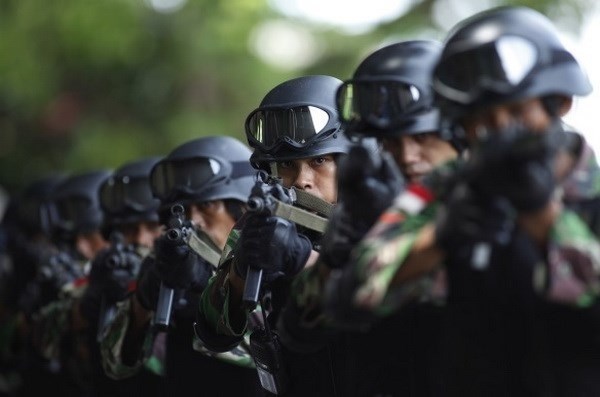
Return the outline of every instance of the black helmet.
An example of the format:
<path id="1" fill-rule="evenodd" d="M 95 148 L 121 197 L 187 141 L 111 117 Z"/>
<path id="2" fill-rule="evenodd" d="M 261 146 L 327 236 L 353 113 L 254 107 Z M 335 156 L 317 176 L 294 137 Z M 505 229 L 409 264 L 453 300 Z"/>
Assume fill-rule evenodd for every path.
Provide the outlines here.
<path id="1" fill-rule="evenodd" d="M 77 174 L 70 176 L 63 182 L 57 186 L 52 196 L 51 217 L 53 226 L 57 232 L 66 234 L 72 236 L 78 233 L 85 233 L 100 230 L 103 220 L 103 213 L 100 206 L 99 193 L 99 186 L 113 173 L 109 170 L 97 170 L 89 172 Z"/>
<path id="2" fill-rule="evenodd" d="M 388 45 L 373 52 L 360 63 L 351 79 L 344 82 L 337 93 L 337 104 L 346 134 L 354 135 L 363 135 L 380 137 L 402 134 L 416 134 L 437 131 L 439 126 L 439 112 L 434 106 L 434 97 L 431 85 L 431 74 L 440 56 L 442 47 L 439 42 L 428 40 L 411 40 Z"/>
<path id="3" fill-rule="evenodd" d="M 323 75 L 312 75 L 292 79 L 278 85 L 265 96 L 257 109 L 250 113 L 245 122 L 245 130 L 249 144 L 254 150 L 251 159 L 253 167 L 269 170 L 268 163 L 275 161 L 282 161 L 338 153 L 347 153 L 350 142 L 342 132 L 335 102 L 335 93 L 342 82 L 335 77 Z"/>
<path id="4" fill-rule="evenodd" d="M 67 176 L 63 174 L 48 175 L 36 180 L 28 185 L 19 196 L 16 201 L 18 221 L 24 232 L 29 236 L 33 236 L 40 233 L 47 235 L 51 233 L 49 202 L 57 186 L 66 180 Z"/>
<path id="5" fill-rule="evenodd" d="M 199 138 L 182 144 L 155 165 L 150 174 L 150 182 L 153 195 L 160 200 L 162 205 L 169 205 L 179 201 L 184 203 L 231 199 L 246 202 L 251 189 L 254 183 L 254 176 L 256 172 L 249 163 L 251 152 L 249 148 L 240 141 L 232 137 L 224 136 L 212 136 Z"/>
<path id="6" fill-rule="evenodd" d="M 537 97 L 586 95 L 591 92 L 591 86 L 587 77 L 571 53 L 567 51 L 561 42 L 556 28 L 548 18 L 534 10 L 524 7 L 498 7 L 475 15 L 461 22 L 451 30 L 446 40 L 440 60 L 434 71 L 433 82 L 434 89 L 439 98 L 439 105 L 443 118 L 454 120 L 475 109 L 507 102 Z"/>
<path id="7" fill-rule="evenodd" d="M 106 227 L 111 227 L 123 224 L 149 221 L 159 222 L 158 212 L 160 201 L 153 196 L 150 186 L 149 177 L 151 169 L 158 163 L 161 157 L 150 157 L 126 163 L 119 168 L 107 179 L 100 185 L 100 204 L 104 212 Z"/>

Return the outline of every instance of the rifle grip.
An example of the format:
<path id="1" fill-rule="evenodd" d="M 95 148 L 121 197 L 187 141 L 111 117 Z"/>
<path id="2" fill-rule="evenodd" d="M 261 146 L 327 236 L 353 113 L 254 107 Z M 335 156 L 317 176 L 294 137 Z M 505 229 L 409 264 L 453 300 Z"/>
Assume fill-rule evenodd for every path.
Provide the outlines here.
<path id="1" fill-rule="evenodd" d="M 243 303 L 249 308 L 254 308 L 259 300 L 259 296 L 262 279 L 262 269 L 257 269 L 249 267 L 247 271 L 244 290 L 243 295 Z"/>
<path id="2" fill-rule="evenodd" d="M 159 294 L 154 319 L 154 324 L 157 328 L 161 329 L 165 329 L 169 327 L 172 308 L 174 296 L 174 289 L 167 287 L 161 282 Z"/>

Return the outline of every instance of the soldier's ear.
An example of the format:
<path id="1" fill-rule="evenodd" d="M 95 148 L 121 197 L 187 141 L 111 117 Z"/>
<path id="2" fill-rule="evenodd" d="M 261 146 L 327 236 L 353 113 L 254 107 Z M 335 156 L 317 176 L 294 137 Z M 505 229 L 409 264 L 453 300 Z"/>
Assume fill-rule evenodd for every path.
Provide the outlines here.
<path id="1" fill-rule="evenodd" d="M 559 113 L 560 117 L 562 117 L 568 113 L 572 107 L 573 103 L 573 97 L 562 97 L 563 99 L 562 103 L 559 109 Z"/>
<path id="2" fill-rule="evenodd" d="M 542 98 L 542 102 L 548 114 L 552 117 L 562 117 L 568 113 L 572 107 L 573 101 L 572 96 L 556 95 L 549 95 Z"/>

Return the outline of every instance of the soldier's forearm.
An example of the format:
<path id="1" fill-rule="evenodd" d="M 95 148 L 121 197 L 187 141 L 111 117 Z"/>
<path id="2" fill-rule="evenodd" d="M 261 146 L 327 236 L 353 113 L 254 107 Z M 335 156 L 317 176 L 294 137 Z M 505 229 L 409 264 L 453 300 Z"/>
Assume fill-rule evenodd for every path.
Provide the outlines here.
<path id="1" fill-rule="evenodd" d="M 443 252 L 437 246 L 435 242 L 435 227 L 432 223 L 424 227 L 418 234 L 410 252 L 406 259 L 395 275 L 392 282 L 392 286 L 401 284 L 421 277 L 431 272 L 441 264 L 443 259 Z"/>

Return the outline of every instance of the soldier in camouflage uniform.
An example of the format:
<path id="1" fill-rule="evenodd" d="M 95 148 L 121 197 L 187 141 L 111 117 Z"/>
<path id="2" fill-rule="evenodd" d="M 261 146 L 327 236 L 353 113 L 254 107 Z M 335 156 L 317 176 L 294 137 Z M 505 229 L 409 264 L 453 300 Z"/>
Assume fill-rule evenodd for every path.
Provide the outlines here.
<path id="1" fill-rule="evenodd" d="M 350 252 L 404 186 L 403 178 L 393 177 L 396 165 L 406 181 L 417 182 L 436 167 L 457 157 L 457 145 L 439 132 L 438 110 L 434 107 L 430 76 L 441 52 L 441 45 L 435 41 L 416 40 L 396 43 L 383 47 L 366 57 L 357 68 L 352 78 L 346 81 L 338 92 L 338 103 L 346 135 L 376 137 L 382 142 L 384 151 L 380 159 L 369 157 L 365 151 L 354 146 L 338 167 L 338 202 L 323 239 L 320 259 L 315 267 L 300 274 L 294 282 L 292 294 L 279 328 L 281 334 L 305 343 L 316 342 L 325 335 L 345 340 L 348 346 L 346 350 L 347 376 L 339 395 L 435 395 L 442 390 L 435 367 L 438 352 L 435 348 L 442 330 L 440 326 L 442 311 L 438 301 L 415 301 L 404 307 L 402 312 L 373 327 L 369 319 L 345 318 L 341 312 L 332 317 L 323 312 L 324 287 L 330 277 L 335 277 L 347 263 Z M 389 340 L 401 340 L 407 343 L 393 344 Z M 360 363 L 367 363 L 369 368 L 362 368 Z M 395 368 L 403 368 L 400 375 Z"/>
<path id="2" fill-rule="evenodd" d="M 56 241 L 52 241 L 51 230 L 46 218 L 48 201 L 55 188 L 65 180 L 66 176 L 61 174 L 53 174 L 38 179 L 31 183 L 21 192 L 12 196 L 2 221 L 3 244 L 1 297 L 2 335 L 1 358 L 6 378 L 6 394 L 14 393 L 16 388 L 24 387 L 32 392 L 43 390 L 53 383 L 58 383 L 62 379 L 50 370 L 50 362 L 42 357 L 32 343 L 32 316 L 43 306 L 56 298 L 58 283 L 41 275 L 49 273 L 38 271 L 47 259 L 58 252 Z"/>
<path id="3" fill-rule="evenodd" d="M 433 290 L 432 273 L 443 266 L 448 276 L 448 319 L 446 326 L 445 375 L 448 395 L 537 396 L 595 395 L 599 393 L 598 372 L 598 273 L 600 246 L 593 230 L 561 201 L 561 191 L 572 183 L 578 169 L 565 167 L 570 164 L 591 165 L 590 187 L 598 170 L 594 161 L 585 161 L 585 144 L 563 128 L 559 119 L 570 109 L 573 95 L 586 95 L 592 88 L 577 62 L 560 42 L 556 30 L 544 16 L 532 10 L 523 7 L 491 9 L 461 22 L 450 32 L 433 76 L 444 126 L 466 140 L 469 147 L 468 161 L 441 169 L 422 184 L 409 185 L 352 254 L 351 269 L 332 288 L 338 291 L 331 295 L 348 297 L 344 310 L 372 313 L 387 316 L 412 297 Z M 593 189 L 585 193 L 598 197 Z"/>
<path id="4" fill-rule="evenodd" d="M 114 320 L 107 328 L 101 340 L 103 364 L 108 375 L 115 379 L 125 379 L 139 372 L 142 367 L 153 363 L 152 352 L 158 345 L 164 349 L 165 392 L 169 394 L 189 394 L 191 390 L 197 390 L 199 395 L 219 389 L 225 395 L 261 395 L 261 391 L 252 361 L 242 347 L 217 355 L 206 350 L 194 337 L 192 330 L 197 299 L 213 270 L 211 263 L 192 249 L 184 239 L 171 240 L 169 231 L 179 230 L 182 234 L 187 227 L 198 237 L 206 238 L 218 257 L 232 226 L 245 210 L 245 203 L 252 185 L 254 172 L 249 162 L 251 151 L 235 138 L 216 136 L 195 139 L 179 146 L 153 167 L 150 178 L 152 193 L 161 203 L 161 220 L 170 227 L 155 241 L 154 250 L 143 262 L 138 276 L 135 293 L 120 303 Z M 166 290 L 173 291 L 172 318 L 165 322 L 155 315 L 164 302 L 159 296 Z M 181 204 L 186 211 L 182 216 L 189 219 L 176 226 L 168 222 L 169 212 L 174 204 Z M 158 320 L 163 321 L 163 327 L 159 328 Z"/>
<path id="5" fill-rule="evenodd" d="M 72 254 L 66 251 L 48 260 L 48 265 L 42 272 L 56 281 L 59 286 L 58 296 L 41 308 L 34 318 L 34 341 L 45 358 L 52 361 L 74 382 L 72 393 L 92 393 L 91 375 L 92 365 L 88 358 L 85 330 L 85 322 L 79 314 L 78 305 L 87 285 L 86 275 L 89 270 L 89 263 L 97 253 L 108 245 L 100 230 L 103 220 L 103 213 L 99 205 L 98 190 L 100 185 L 111 173 L 107 170 L 97 170 L 70 176 L 54 189 L 49 206 L 49 220 L 54 238 L 68 243 L 67 250 L 72 250 Z"/>
<path id="6" fill-rule="evenodd" d="M 317 258 L 321 233 L 269 214 L 253 212 L 242 218 L 229 236 L 227 246 L 218 269 L 201 298 L 196 333 L 209 349 L 221 351 L 243 343 L 248 334 L 262 326 L 261 310 L 267 311 L 267 326 L 274 331 L 282 308 L 289 294 L 290 282 L 303 268 L 312 266 Z M 249 144 L 255 149 L 251 160 L 254 167 L 281 179 L 281 186 L 302 193 L 307 193 L 325 207 L 330 207 L 337 199 L 335 180 L 336 165 L 340 155 L 346 153 L 351 143 L 341 134 L 339 118 L 335 108 L 335 94 L 342 81 L 330 76 L 316 75 L 292 79 L 275 86 L 263 99 L 259 107 L 249 115 L 246 121 L 246 132 Z M 277 379 L 284 377 L 290 380 L 286 395 L 335 396 L 337 377 L 331 370 L 332 362 L 340 356 L 334 344 L 317 346 L 305 351 L 304 346 L 292 346 L 281 340 L 284 369 Z M 256 307 L 243 299 L 248 288 L 256 286 L 248 282 L 254 269 L 261 269 L 263 281 L 260 285 L 261 296 Z M 270 376 L 260 372 L 261 376 Z"/>
<path id="7" fill-rule="evenodd" d="M 156 365 L 146 367 L 136 376 L 126 380 L 113 380 L 106 375 L 102 365 L 99 347 L 99 339 L 106 324 L 110 321 L 118 303 L 126 299 L 135 286 L 135 281 L 142 259 L 150 252 L 155 240 L 163 232 L 158 217 L 159 200 L 154 198 L 150 188 L 149 177 L 150 171 L 160 158 L 152 157 L 129 162 L 121 166 L 109 177 L 102 182 L 98 191 L 100 206 L 104 214 L 102 232 L 106 240 L 110 242 L 110 246 L 99 252 L 91 262 L 87 285 L 78 308 L 81 316 L 85 322 L 87 342 L 92 368 L 93 391 L 95 395 L 104 396 L 130 395 L 132 393 L 141 393 L 149 396 L 162 394 L 161 384 L 162 366 L 161 356 L 150 361 Z"/>

